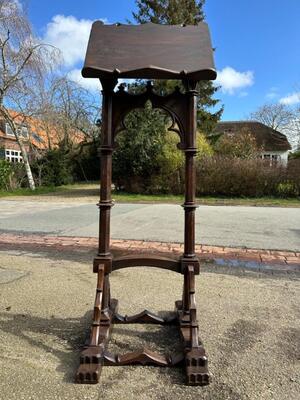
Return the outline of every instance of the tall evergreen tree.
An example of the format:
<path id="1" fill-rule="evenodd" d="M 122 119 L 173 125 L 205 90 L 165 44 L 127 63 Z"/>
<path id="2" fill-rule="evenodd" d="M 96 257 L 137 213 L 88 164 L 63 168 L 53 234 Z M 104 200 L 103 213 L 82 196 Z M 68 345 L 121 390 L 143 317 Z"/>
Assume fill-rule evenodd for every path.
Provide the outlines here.
<path id="1" fill-rule="evenodd" d="M 114 181 L 117 187 L 136 192 L 150 192 L 156 189 L 152 187 L 153 178 L 161 176 L 161 167 L 168 162 L 172 151 L 167 156 L 166 162 L 161 162 L 167 148 L 173 149 L 175 159 L 177 149 L 173 142 L 168 144 L 169 136 L 165 134 L 170 122 L 166 114 L 146 105 L 145 110 L 133 110 L 126 118 L 126 130 L 117 137 L 118 146 L 113 156 L 114 168 Z M 136 0 L 137 11 L 132 13 L 136 23 L 144 23 L 151 22 L 159 24 L 197 24 L 204 19 L 203 7 L 205 0 Z M 199 85 L 198 118 L 199 129 L 205 134 L 209 134 L 213 129 L 216 123 L 220 118 L 223 111 L 223 107 L 214 112 L 210 111 L 220 102 L 212 97 L 218 89 L 209 81 L 201 81 Z M 167 80 L 154 80 L 154 92 L 165 95 L 175 90 L 175 86 L 182 86 L 181 81 Z M 145 80 L 138 80 L 128 86 L 129 92 L 138 94 L 145 89 Z"/>
<path id="2" fill-rule="evenodd" d="M 205 17 L 203 9 L 206 0 L 201 0 L 197 1 L 193 0 L 136 0 L 137 12 L 133 12 L 133 16 L 136 22 L 141 23 L 151 22 L 159 24 L 163 24 L 176 25 L 180 24 L 195 25 L 204 20 Z M 223 110 L 223 105 L 218 110 L 212 111 L 210 110 L 218 105 L 219 100 L 212 97 L 219 89 L 210 81 L 201 81 L 198 85 L 199 96 L 198 105 L 198 123 L 199 127 L 205 134 L 209 134 L 213 130 L 216 123 L 220 120 Z M 156 81 L 154 85 L 157 90 L 161 93 L 167 93 L 173 90 L 175 86 L 179 84 L 178 81 Z"/>
<path id="3" fill-rule="evenodd" d="M 159 24 L 168 24 L 172 25 L 185 24 L 196 24 L 204 20 L 204 16 L 203 7 L 206 0 L 201 0 L 197 2 L 193 0 L 137 0 L 136 2 L 138 10 L 135 14 L 133 11 L 133 16 L 136 21 L 140 23 L 152 22 Z"/>

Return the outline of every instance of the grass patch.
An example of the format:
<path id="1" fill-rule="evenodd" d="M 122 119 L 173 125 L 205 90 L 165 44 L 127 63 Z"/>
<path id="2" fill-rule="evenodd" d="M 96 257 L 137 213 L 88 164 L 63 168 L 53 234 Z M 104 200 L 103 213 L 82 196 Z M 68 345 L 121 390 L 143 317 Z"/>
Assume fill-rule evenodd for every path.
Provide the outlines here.
<path id="1" fill-rule="evenodd" d="M 241 198 L 209 197 L 203 196 L 196 199 L 197 203 L 201 205 L 233 205 L 256 206 L 298 207 L 300 207 L 300 198 L 291 198 L 285 199 L 268 197 L 258 198 Z M 184 200 L 184 196 L 166 195 L 143 195 L 139 194 L 117 193 L 112 194 L 113 199 L 119 202 L 132 202 L 139 203 L 137 202 L 156 203 L 182 203 Z"/>
<path id="2" fill-rule="evenodd" d="M 32 189 L 26 188 L 21 188 L 10 191 L 0 190 L 0 197 L 4 197 L 25 196 L 33 196 L 47 194 L 57 192 L 64 190 L 60 187 L 39 187 L 34 191 L 30 190 Z"/>
<path id="3" fill-rule="evenodd" d="M 0 197 L 29 196 L 50 195 L 55 199 L 59 200 L 60 197 L 66 197 L 74 199 L 87 198 L 95 198 L 95 202 L 99 197 L 99 183 L 95 182 L 90 182 L 88 183 L 77 183 L 70 185 L 66 185 L 58 187 L 38 187 L 35 191 L 25 188 L 18 189 L 12 192 L 0 191 Z M 201 205 L 229 205 L 283 207 L 300 207 L 300 198 L 289 198 L 285 199 L 269 197 L 255 198 L 236 198 L 203 196 L 197 199 L 197 203 Z M 117 192 L 113 192 L 112 197 L 116 202 L 125 203 L 158 203 L 181 204 L 184 202 L 184 195 L 148 195 Z"/>
<path id="4" fill-rule="evenodd" d="M 134 194 L 128 193 L 113 192 L 112 197 L 115 201 L 120 202 L 133 202 L 160 203 L 179 203 L 184 201 L 184 197 L 179 195 L 150 195 Z"/>
<path id="5" fill-rule="evenodd" d="M 287 198 L 285 199 L 272 197 L 252 198 L 234 198 L 212 197 L 202 197 L 197 199 L 198 204 L 215 205 L 224 205 L 259 206 L 263 206 L 284 207 L 300 207 L 300 198 Z"/>

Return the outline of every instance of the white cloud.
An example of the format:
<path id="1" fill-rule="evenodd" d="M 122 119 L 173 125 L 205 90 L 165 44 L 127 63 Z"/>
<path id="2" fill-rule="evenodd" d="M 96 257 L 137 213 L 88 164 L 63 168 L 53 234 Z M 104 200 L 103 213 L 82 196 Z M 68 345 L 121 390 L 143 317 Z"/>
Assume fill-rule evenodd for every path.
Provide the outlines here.
<path id="1" fill-rule="evenodd" d="M 284 97 L 279 100 L 280 103 L 286 105 L 294 105 L 300 103 L 300 92 L 296 92 L 294 93 L 287 95 L 289 96 Z"/>
<path id="2" fill-rule="evenodd" d="M 81 19 L 79 20 L 73 16 L 55 15 L 47 25 L 43 41 L 60 49 L 63 55 L 65 66 L 70 67 L 75 66 L 77 62 L 82 62 L 84 58 L 89 37 L 91 26 L 93 21 L 85 19 Z M 104 18 L 102 22 L 107 22 Z"/>
<path id="3" fill-rule="evenodd" d="M 237 91 L 246 87 L 251 87 L 254 83 L 254 75 L 253 71 L 239 72 L 229 66 L 218 72 L 218 76 L 216 82 L 221 88 L 222 92 L 228 94 L 232 95 Z"/>
<path id="4" fill-rule="evenodd" d="M 86 89 L 91 91 L 100 93 L 101 87 L 101 85 L 99 79 L 93 78 L 83 78 L 81 75 L 81 70 L 79 69 L 72 69 L 67 75 L 69 79 L 74 81 Z"/>
<path id="5" fill-rule="evenodd" d="M 266 98 L 271 100 L 277 98 L 278 96 L 278 94 L 274 92 L 270 92 L 266 94 Z"/>
<path id="6" fill-rule="evenodd" d="M 265 97 L 270 100 L 272 100 L 278 97 L 279 96 L 278 92 L 278 88 L 276 87 L 271 87 L 269 91 L 266 95 Z"/>

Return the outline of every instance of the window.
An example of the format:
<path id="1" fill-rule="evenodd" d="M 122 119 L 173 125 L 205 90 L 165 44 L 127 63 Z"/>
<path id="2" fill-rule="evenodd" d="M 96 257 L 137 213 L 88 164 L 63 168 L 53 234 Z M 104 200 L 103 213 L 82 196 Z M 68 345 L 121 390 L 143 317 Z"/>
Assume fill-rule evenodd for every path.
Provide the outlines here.
<path id="1" fill-rule="evenodd" d="M 23 161 L 23 159 L 21 155 L 21 151 L 14 150 L 10 149 L 6 149 L 5 152 L 5 156 L 6 160 L 7 160 L 13 163 L 18 163 Z"/>
<path id="2" fill-rule="evenodd" d="M 271 164 L 274 163 L 276 163 L 280 161 L 281 160 L 281 156 L 278 154 L 263 154 L 262 157 L 264 160 L 269 160 Z"/>
<path id="3" fill-rule="evenodd" d="M 9 136 L 14 136 L 13 130 L 11 129 L 10 125 L 6 123 L 6 135 Z"/>
<path id="4" fill-rule="evenodd" d="M 28 128 L 25 126 L 18 126 L 17 129 L 17 133 L 19 137 L 28 138 Z"/>
<path id="5" fill-rule="evenodd" d="M 17 128 L 17 132 L 18 136 L 22 137 L 26 139 L 28 138 L 28 128 L 25 126 L 18 126 Z M 13 130 L 11 128 L 9 124 L 6 124 L 6 135 L 9 136 L 14 136 Z"/>
<path id="6" fill-rule="evenodd" d="M 32 133 L 32 137 L 38 142 L 40 143 L 44 143 L 44 140 L 36 133 Z"/>
<path id="7" fill-rule="evenodd" d="M 273 162 L 274 160 L 275 162 L 280 161 L 281 158 L 280 155 L 276 154 L 273 154 L 271 157 Z"/>

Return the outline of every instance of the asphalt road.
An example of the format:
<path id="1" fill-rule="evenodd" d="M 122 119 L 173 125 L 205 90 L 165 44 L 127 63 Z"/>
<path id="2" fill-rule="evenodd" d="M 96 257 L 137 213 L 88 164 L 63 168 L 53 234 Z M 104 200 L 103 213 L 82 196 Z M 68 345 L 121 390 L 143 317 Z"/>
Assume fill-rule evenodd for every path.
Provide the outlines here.
<path id="1" fill-rule="evenodd" d="M 211 245 L 218 245 L 268 249 L 300 251 L 300 208 L 260 207 L 226 206 L 200 206 L 196 214 L 196 242 Z M 6 232 L 17 233 L 22 232 L 69 236 L 85 236 L 92 237 L 98 235 L 98 211 L 96 206 L 92 204 L 73 203 L 56 203 L 52 202 L 0 200 L 0 232 Z M 183 242 L 183 210 L 179 205 L 157 204 L 118 204 L 112 208 L 112 238 L 117 239 L 128 239 L 179 242 Z"/>

